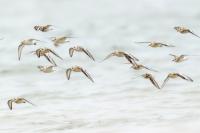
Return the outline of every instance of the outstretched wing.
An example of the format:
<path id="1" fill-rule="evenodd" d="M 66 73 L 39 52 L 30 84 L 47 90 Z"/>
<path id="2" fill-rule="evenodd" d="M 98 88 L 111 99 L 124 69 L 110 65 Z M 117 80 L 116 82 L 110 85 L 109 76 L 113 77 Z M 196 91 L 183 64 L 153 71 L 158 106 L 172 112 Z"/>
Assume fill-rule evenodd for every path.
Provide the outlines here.
<path id="1" fill-rule="evenodd" d="M 24 98 L 23 99 L 24 101 L 34 106 L 36 106 L 36 105 L 29 101 Z"/>
<path id="2" fill-rule="evenodd" d="M 191 31 L 188 32 L 195 36 L 199 38 L 200 38 L 200 36 L 199 36 Z"/>
<path id="3" fill-rule="evenodd" d="M 71 75 L 71 70 L 72 72 L 71 68 L 68 68 L 66 71 L 66 75 L 68 80 L 69 80 Z"/>
<path id="4" fill-rule="evenodd" d="M 27 39 L 32 42 L 33 41 L 43 42 L 43 41 L 36 39 L 30 38 L 32 39 Z"/>
<path id="5" fill-rule="evenodd" d="M 153 77 L 150 77 L 150 80 L 153 85 L 158 89 L 162 89 L 160 87 Z"/>
<path id="6" fill-rule="evenodd" d="M 159 43 L 162 45 L 168 47 L 176 47 L 174 45 L 170 45 L 163 43 Z"/>
<path id="7" fill-rule="evenodd" d="M 188 81 L 193 82 L 193 80 L 189 77 L 185 75 L 184 76 L 180 74 L 178 74 L 176 75 L 183 79 Z"/>
<path id="8" fill-rule="evenodd" d="M 81 69 L 82 73 L 87 77 L 93 82 L 95 81 L 91 78 L 91 77 L 87 72 L 86 70 Z"/>
<path id="9" fill-rule="evenodd" d="M 72 57 L 74 52 L 74 48 L 69 48 L 69 53 L 70 57 Z"/>
<path id="10" fill-rule="evenodd" d="M 8 104 L 9 109 L 12 110 L 12 106 L 13 100 L 8 100 L 7 104 Z"/>
<path id="11" fill-rule="evenodd" d="M 57 66 L 57 65 L 53 59 L 49 56 L 45 54 L 44 57 L 52 64 L 56 66 Z"/>
<path id="12" fill-rule="evenodd" d="M 143 65 L 141 66 L 146 69 L 151 71 L 158 72 L 158 71 L 147 67 Z"/>
<path id="13" fill-rule="evenodd" d="M 163 83 L 161 87 L 162 88 L 163 88 L 169 79 L 170 78 L 169 75 L 168 75 L 163 82 Z"/>
<path id="14" fill-rule="evenodd" d="M 112 53 L 108 55 L 102 60 L 104 61 L 113 56 L 113 53 Z"/>
<path id="15" fill-rule="evenodd" d="M 61 57 L 53 51 L 54 50 L 49 49 L 50 52 L 62 60 L 64 59 Z"/>
<path id="16" fill-rule="evenodd" d="M 82 48 L 82 50 L 87 56 L 88 54 L 88 58 L 89 56 L 94 62 L 95 60 L 91 53 L 86 49 Z"/>
<path id="17" fill-rule="evenodd" d="M 128 54 L 131 58 L 137 61 L 138 61 L 140 60 L 131 54 Z"/>
<path id="18" fill-rule="evenodd" d="M 177 56 L 173 54 L 169 54 L 169 55 L 174 57 L 175 59 Z"/>
<path id="19" fill-rule="evenodd" d="M 133 58 L 129 55 L 125 53 L 124 54 L 125 58 L 132 64 L 134 65 L 137 64 L 134 59 L 135 58 Z"/>
<path id="20" fill-rule="evenodd" d="M 21 58 L 22 50 L 23 49 L 25 45 L 24 44 L 20 44 L 18 47 L 18 60 L 22 59 Z"/>

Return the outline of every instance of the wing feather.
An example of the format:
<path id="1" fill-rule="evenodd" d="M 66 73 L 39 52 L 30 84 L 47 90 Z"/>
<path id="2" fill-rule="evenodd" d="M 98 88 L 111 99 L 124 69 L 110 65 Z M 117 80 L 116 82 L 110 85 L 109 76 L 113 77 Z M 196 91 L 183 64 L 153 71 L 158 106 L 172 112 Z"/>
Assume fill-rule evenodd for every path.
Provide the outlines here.
<path id="1" fill-rule="evenodd" d="M 87 55 L 89 56 L 87 57 L 90 57 L 94 62 L 95 60 L 91 53 L 86 49 L 82 48 L 83 52 Z"/>
<path id="2" fill-rule="evenodd" d="M 95 81 L 91 78 L 91 77 L 87 72 L 86 70 L 81 69 L 82 73 L 87 77 L 93 82 Z"/>
<path id="3" fill-rule="evenodd" d="M 20 44 L 18 47 L 18 60 L 22 59 L 21 58 L 22 51 L 25 45 L 24 44 Z"/>

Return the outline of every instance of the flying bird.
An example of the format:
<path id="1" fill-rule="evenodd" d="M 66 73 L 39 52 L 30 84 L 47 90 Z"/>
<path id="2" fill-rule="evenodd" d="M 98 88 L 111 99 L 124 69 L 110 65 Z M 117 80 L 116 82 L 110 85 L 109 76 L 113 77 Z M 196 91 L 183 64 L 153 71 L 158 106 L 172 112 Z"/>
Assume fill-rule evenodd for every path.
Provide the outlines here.
<path id="1" fill-rule="evenodd" d="M 146 79 L 149 79 L 154 86 L 158 89 L 161 89 L 157 82 L 156 82 L 154 78 L 151 74 L 147 73 L 145 74 L 143 74 L 142 77 Z"/>
<path id="2" fill-rule="evenodd" d="M 191 30 L 185 27 L 177 26 L 173 28 L 178 32 L 182 34 L 186 34 L 189 33 L 199 38 L 200 38 L 200 36 L 199 36 L 191 31 Z"/>
<path id="3" fill-rule="evenodd" d="M 105 57 L 103 61 L 107 59 L 108 59 L 113 56 L 120 57 L 125 57 L 131 64 L 135 64 L 137 60 L 138 62 L 139 60 L 139 59 L 130 54 L 127 53 L 119 50 L 115 50 L 115 51 Z"/>
<path id="4" fill-rule="evenodd" d="M 57 54 L 57 53 L 52 50 L 48 48 L 40 48 L 35 51 L 32 52 L 37 55 L 38 59 L 39 58 L 42 56 L 43 56 L 51 63 L 55 66 L 57 66 L 54 60 L 52 59 L 54 58 L 50 58 L 52 57 L 48 54 L 51 53 L 60 59 L 62 60 L 64 59 Z"/>
<path id="5" fill-rule="evenodd" d="M 193 79 L 192 79 L 188 76 L 182 74 L 176 73 L 169 73 L 167 77 L 165 79 L 161 87 L 162 89 L 166 83 L 169 79 L 173 79 L 180 78 L 187 81 L 193 82 Z"/>
<path id="6" fill-rule="evenodd" d="M 153 48 L 166 47 L 176 47 L 173 45 L 169 45 L 164 43 L 152 41 L 149 41 L 145 42 L 134 42 L 137 43 L 146 43 L 150 45 L 147 45 Z"/>
<path id="7" fill-rule="evenodd" d="M 178 55 L 170 54 L 168 55 L 173 56 L 173 57 L 175 59 L 171 60 L 177 63 L 179 63 L 187 60 L 189 58 L 184 58 L 189 55 Z"/>
<path id="8" fill-rule="evenodd" d="M 95 61 L 95 60 L 91 53 L 86 49 L 80 46 L 77 46 L 69 48 L 69 53 L 70 57 L 72 57 L 74 52 L 76 51 L 77 52 L 81 52 L 85 53 L 88 57 L 94 61 Z"/>
<path id="9" fill-rule="evenodd" d="M 54 29 L 51 27 L 54 25 L 37 25 L 35 26 L 34 27 L 34 28 L 36 31 L 47 32 Z"/>
<path id="10" fill-rule="evenodd" d="M 133 68 L 135 70 L 139 70 L 144 69 L 149 70 L 154 72 L 158 72 L 158 71 L 145 66 L 141 64 L 136 64 L 138 63 L 134 64 L 130 67 Z"/>
<path id="11" fill-rule="evenodd" d="M 189 59 L 185 57 L 190 56 L 200 56 L 198 55 L 188 55 L 182 54 L 180 55 L 168 54 L 173 57 L 173 60 L 171 60 L 177 63 L 179 63 L 187 60 Z"/>
<path id="12" fill-rule="evenodd" d="M 20 98 L 16 98 L 8 100 L 7 104 L 8 104 L 9 109 L 12 110 L 13 108 L 13 103 L 19 104 L 23 103 L 27 103 L 31 104 L 35 106 L 34 104 L 23 98 L 19 97 Z"/>
<path id="13" fill-rule="evenodd" d="M 50 73 L 54 72 L 54 69 L 52 69 L 56 66 L 51 66 L 53 65 L 49 66 L 38 66 L 38 69 L 43 72 L 46 73 Z"/>
<path id="14" fill-rule="evenodd" d="M 94 81 L 87 71 L 82 68 L 83 67 L 78 66 L 74 66 L 72 67 L 67 69 L 66 72 L 66 74 L 68 81 L 70 78 L 72 70 L 74 72 L 81 72 L 89 79 L 93 82 L 94 82 Z"/>
<path id="15" fill-rule="evenodd" d="M 71 38 L 73 37 L 62 36 L 60 37 L 51 37 L 51 41 L 52 41 L 55 47 L 61 46 L 60 45 L 71 41 L 67 40 L 70 38 Z"/>
<path id="16" fill-rule="evenodd" d="M 37 39 L 31 39 L 33 38 L 29 39 L 28 39 L 21 41 L 19 46 L 18 47 L 18 60 L 22 59 L 21 58 L 22 51 L 24 47 L 30 45 L 28 46 L 33 45 L 37 45 L 37 42 L 43 42 Z"/>

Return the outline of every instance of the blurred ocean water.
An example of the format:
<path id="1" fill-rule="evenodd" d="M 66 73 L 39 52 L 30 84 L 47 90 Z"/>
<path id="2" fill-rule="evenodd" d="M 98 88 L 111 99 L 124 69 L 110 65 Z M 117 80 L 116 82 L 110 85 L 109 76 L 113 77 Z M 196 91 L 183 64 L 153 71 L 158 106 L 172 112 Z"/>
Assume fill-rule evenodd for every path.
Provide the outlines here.
<path id="1" fill-rule="evenodd" d="M 5 133 L 54 133 L 61 132 L 77 133 L 81 132 L 94 133 L 102 133 L 113 132 L 117 133 L 132 132 L 142 133 L 146 132 L 173 133 L 179 132 L 186 133 L 198 133 L 200 130 L 199 124 L 200 118 L 200 87 L 200 74 L 198 70 L 200 56 L 190 56 L 188 61 L 178 64 L 171 62 L 170 53 L 179 54 L 199 54 L 200 46 L 199 48 L 200 39 L 188 34 L 182 35 L 176 32 L 173 27 L 179 25 L 186 26 L 196 33 L 200 35 L 200 1 L 196 0 L 185 1 L 181 0 L 91 0 L 61 0 L 57 1 L 53 0 L 22 0 L 14 2 L 10 0 L 0 0 L 0 37 L 5 37 L 0 42 L 0 55 L 1 59 L 0 64 L 0 105 L 0 132 Z M 70 35 L 77 38 L 70 39 L 70 42 L 54 50 L 58 53 L 65 59 L 64 61 L 56 60 L 57 63 L 65 69 L 74 65 L 79 65 L 86 69 L 94 79 L 96 83 L 92 83 L 81 74 L 72 73 L 71 80 L 67 80 L 65 74 L 65 70 L 57 68 L 54 73 L 46 74 L 40 72 L 36 67 L 38 65 L 47 65 L 48 63 L 44 58 L 39 59 L 28 53 L 36 48 L 43 47 L 55 48 L 48 37 Z M 125 60 L 113 57 L 103 62 L 101 61 L 111 52 L 118 49 L 123 50 L 133 54 L 140 59 L 140 62 L 159 71 L 159 73 L 152 73 L 160 84 L 169 72 L 179 72 L 188 75 L 194 79 L 193 83 L 180 80 L 170 80 L 164 89 L 158 90 L 154 88 L 150 82 L 141 78 L 134 78 L 147 71 L 134 71 L 127 65 Z M 35 47 L 30 46 L 23 49 L 22 60 L 18 62 L 17 55 L 17 48 L 21 40 L 29 38 L 37 38 L 45 41 L 48 43 L 40 43 Z M 77 45 L 82 46 L 90 51 L 96 58 L 96 62 L 91 61 L 88 57 L 81 54 L 75 54 L 71 59 L 68 54 L 68 48 Z M 23 97 L 31 101 L 37 105 L 36 107 L 26 104 L 14 105 L 14 110 L 10 111 L 7 105 L 7 100 L 16 97 Z M 160 48 L 154 49 L 149 47 L 145 44 L 136 44 L 135 41 L 152 41 L 155 40 L 171 44 L 177 46 L 174 48 Z M 56 26 L 56 30 L 46 33 L 37 32 L 33 30 L 33 25 L 42 25 L 45 24 L 51 24 Z"/>

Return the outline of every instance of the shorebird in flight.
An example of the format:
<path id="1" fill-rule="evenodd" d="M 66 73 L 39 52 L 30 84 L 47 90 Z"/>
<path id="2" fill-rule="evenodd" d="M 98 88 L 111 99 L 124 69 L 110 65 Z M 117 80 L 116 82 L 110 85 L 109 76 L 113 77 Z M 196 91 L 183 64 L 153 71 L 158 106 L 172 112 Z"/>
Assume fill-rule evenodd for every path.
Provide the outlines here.
<path id="1" fill-rule="evenodd" d="M 52 69 L 56 66 L 38 66 L 38 69 L 43 72 L 45 73 L 49 73 L 54 72 L 54 69 Z"/>
<path id="2" fill-rule="evenodd" d="M 79 66 L 74 66 L 72 67 L 67 69 L 66 72 L 66 74 L 68 81 L 70 78 L 72 70 L 74 72 L 81 72 L 89 79 L 93 82 L 95 81 L 91 78 L 91 77 L 88 72 L 81 67 Z"/>
<path id="3" fill-rule="evenodd" d="M 158 89 L 161 89 L 157 82 L 156 82 L 154 78 L 151 74 L 147 73 L 146 73 L 142 75 L 143 78 L 148 79 L 149 79 L 154 86 Z"/>
<path id="4" fill-rule="evenodd" d="M 179 55 L 169 54 L 170 56 L 174 56 L 172 57 L 175 59 L 171 60 L 177 63 L 179 63 L 187 60 L 189 59 L 185 57 L 190 56 L 200 56 L 198 55 L 183 55 L 185 54 Z"/>
<path id="5" fill-rule="evenodd" d="M 54 25 L 38 25 L 34 26 L 34 28 L 36 31 L 47 32 L 51 30 L 53 30 L 53 28 L 50 28 Z"/>
<path id="6" fill-rule="evenodd" d="M 188 58 L 184 58 L 189 55 L 179 55 L 169 54 L 170 56 L 174 56 L 172 57 L 175 59 L 171 60 L 177 63 L 178 63 L 188 60 Z"/>
<path id="7" fill-rule="evenodd" d="M 185 27 L 177 26 L 173 28 L 178 32 L 182 34 L 186 34 L 189 33 L 199 38 L 200 38 L 200 36 L 199 36 L 191 31 L 191 30 Z"/>
<path id="8" fill-rule="evenodd" d="M 22 59 L 21 58 L 22 51 L 25 46 L 32 45 L 37 45 L 37 42 L 43 42 L 37 39 L 31 39 L 33 38 L 29 39 L 28 39 L 21 41 L 20 45 L 18 47 L 18 60 Z"/>
<path id="9" fill-rule="evenodd" d="M 12 110 L 13 108 L 13 103 L 19 104 L 23 103 L 27 103 L 31 104 L 35 106 L 34 104 L 23 98 L 19 97 L 20 98 L 16 98 L 8 100 L 7 104 L 8 104 L 9 109 Z"/>
<path id="10" fill-rule="evenodd" d="M 88 57 L 94 61 L 95 61 L 95 60 L 91 53 L 86 49 L 80 46 L 77 46 L 69 48 L 69 53 L 70 57 L 72 57 L 74 52 L 76 51 L 77 52 L 81 52 L 85 53 Z"/>
<path id="11" fill-rule="evenodd" d="M 146 43 L 150 45 L 147 45 L 153 48 L 166 47 L 176 47 L 173 45 L 169 45 L 164 43 L 152 41 L 149 41 L 145 42 L 134 42 L 137 43 Z"/>
<path id="12" fill-rule="evenodd" d="M 60 45 L 71 41 L 67 40 L 70 38 L 74 38 L 72 37 L 62 36 L 60 37 L 52 37 L 50 38 L 54 45 L 56 47 L 60 46 Z"/>
<path id="13" fill-rule="evenodd" d="M 145 66 L 144 65 L 135 63 L 136 64 L 134 64 L 130 67 L 133 68 L 135 70 L 139 70 L 144 69 L 149 70 L 155 72 L 159 72 L 155 70 Z"/>
<path id="14" fill-rule="evenodd" d="M 139 60 L 139 59 L 130 54 L 127 53 L 119 50 L 115 50 L 115 51 L 105 57 L 103 61 L 113 56 L 120 57 L 125 57 L 131 64 L 135 64 L 137 60 L 138 62 Z"/>
<path id="15" fill-rule="evenodd" d="M 173 79 L 180 78 L 187 81 L 194 82 L 192 81 L 194 80 L 189 77 L 185 75 L 177 73 L 169 73 L 167 77 L 165 79 L 163 83 L 161 88 L 163 88 L 166 83 L 169 79 Z"/>
<path id="16" fill-rule="evenodd" d="M 54 60 L 52 59 L 54 58 L 50 58 L 52 57 L 48 54 L 51 53 L 60 59 L 63 60 L 62 57 L 61 57 L 56 53 L 52 50 L 48 48 L 41 48 L 37 49 L 38 50 L 31 52 L 35 54 L 36 54 L 39 59 L 42 55 L 43 56 L 51 63 L 55 66 L 57 66 Z"/>

